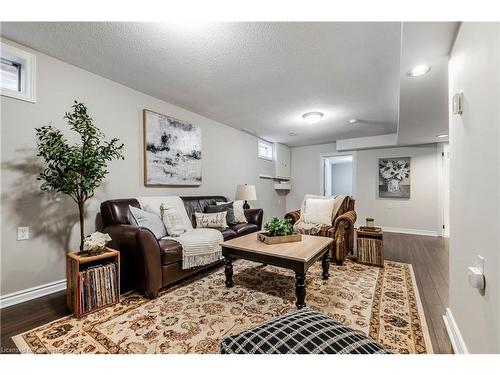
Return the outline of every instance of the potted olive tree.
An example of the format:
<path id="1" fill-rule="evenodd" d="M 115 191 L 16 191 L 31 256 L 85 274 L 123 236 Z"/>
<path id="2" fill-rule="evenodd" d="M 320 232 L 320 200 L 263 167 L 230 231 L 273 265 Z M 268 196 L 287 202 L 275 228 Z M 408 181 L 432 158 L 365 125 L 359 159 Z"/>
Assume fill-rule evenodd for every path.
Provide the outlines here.
<path id="1" fill-rule="evenodd" d="M 123 159 L 123 144 L 116 138 L 106 141 L 104 135 L 95 125 L 93 119 L 89 116 L 86 105 L 75 101 L 71 112 L 67 112 L 64 117 L 68 122 L 69 127 L 80 136 L 80 142 L 76 144 L 70 144 L 60 130 L 50 125 L 35 129 L 37 140 L 38 156 L 44 159 L 45 165 L 37 180 L 43 181 L 40 187 L 42 191 L 50 191 L 67 194 L 74 200 L 78 207 L 80 228 L 80 251 L 84 251 L 84 234 L 85 202 L 94 195 L 95 189 L 99 187 L 104 178 L 108 174 L 107 163 L 114 159 Z"/>

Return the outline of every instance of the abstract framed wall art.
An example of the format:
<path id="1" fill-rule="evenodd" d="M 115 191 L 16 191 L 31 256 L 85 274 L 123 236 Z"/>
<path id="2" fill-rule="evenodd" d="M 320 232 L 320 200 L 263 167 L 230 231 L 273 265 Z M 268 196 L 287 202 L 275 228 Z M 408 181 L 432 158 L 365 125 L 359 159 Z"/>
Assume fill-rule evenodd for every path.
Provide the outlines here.
<path id="1" fill-rule="evenodd" d="M 380 198 L 401 198 L 410 199 L 410 186 L 411 164 L 411 157 L 400 157 L 398 158 L 382 158 L 378 160 L 378 173 L 379 177 L 378 190 Z"/>
<path id="2" fill-rule="evenodd" d="M 144 109 L 143 114 L 144 156 L 144 186 L 197 186 L 201 185 L 202 177 L 201 130 L 199 126 L 165 115 Z"/>

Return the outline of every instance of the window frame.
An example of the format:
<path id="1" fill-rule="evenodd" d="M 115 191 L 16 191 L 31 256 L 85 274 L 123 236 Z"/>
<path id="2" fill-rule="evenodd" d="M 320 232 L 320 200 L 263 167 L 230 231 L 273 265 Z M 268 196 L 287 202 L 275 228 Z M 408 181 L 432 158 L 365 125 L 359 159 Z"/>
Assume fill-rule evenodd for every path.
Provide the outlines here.
<path id="1" fill-rule="evenodd" d="M 270 161 L 273 161 L 274 159 L 274 144 L 265 140 L 259 138 L 258 140 L 257 151 L 258 158 Z M 271 156 L 270 157 L 266 155 L 261 155 L 260 152 L 261 144 L 265 145 L 266 147 L 270 148 L 271 152 Z"/>
<path id="2" fill-rule="evenodd" d="M 33 103 L 36 103 L 36 59 L 35 55 L 26 51 L 9 44 L 4 40 L 0 40 L 1 57 L 16 64 L 20 65 L 20 90 L 14 90 L 3 87 L 0 87 L 1 93 L 2 96 L 9 97 Z"/>

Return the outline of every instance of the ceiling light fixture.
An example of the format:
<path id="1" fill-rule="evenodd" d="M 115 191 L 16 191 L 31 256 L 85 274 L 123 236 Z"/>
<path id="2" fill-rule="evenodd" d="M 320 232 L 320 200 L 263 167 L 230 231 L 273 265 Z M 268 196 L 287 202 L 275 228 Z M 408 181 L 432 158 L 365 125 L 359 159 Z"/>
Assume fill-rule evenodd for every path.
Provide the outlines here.
<path id="1" fill-rule="evenodd" d="M 359 122 L 359 120 L 357 119 L 350 119 L 349 122 L 350 124 L 354 124 Z"/>
<path id="2" fill-rule="evenodd" d="M 448 134 L 441 134 L 436 136 L 438 137 L 436 138 L 444 138 L 448 137 Z"/>
<path id="3" fill-rule="evenodd" d="M 312 124 L 317 122 L 320 121 L 323 116 L 323 112 L 319 112 L 315 111 L 317 112 L 309 112 L 302 115 L 304 116 L 302 116 L 308 123 Z"/>
<path id="4" fill-rule="evenodd" d="M 297 133 L 293 132 L 289 132 L 288 135 L 291 136 L 297 136 Z"/>
<path id="5" fill-rule="evenodd" d="M 407 75 L 410 77 L 417 77 L 423 75 L 427 73 L 431 70 L 431 67 L 427 65 L 419 65 L 408 71 Z"/>

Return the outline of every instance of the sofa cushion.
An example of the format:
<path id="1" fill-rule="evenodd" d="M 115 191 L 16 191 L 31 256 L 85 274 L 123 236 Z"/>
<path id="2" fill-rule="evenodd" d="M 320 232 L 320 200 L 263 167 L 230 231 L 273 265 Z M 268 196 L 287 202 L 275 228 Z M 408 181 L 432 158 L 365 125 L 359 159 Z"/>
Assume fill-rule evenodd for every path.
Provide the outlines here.
<path id="1" fill-rule="evenodd" d="M 201 213 L 195 212 L 196 224 L 196 228 L 207 228 L 220 229 L 218 230 L 225 229 L 228 227 L 226 219 L 227 211 L 211 213 Z"/>
<path id="2" fill-rule="evenodd" d="M 236 201 L 226 202 L 228 203 L 232 203 L 233 205 L 233 212 L 236 223 L 248 223 L 247 219 L 245 215 L 245 210 L 243 209 L 244 201 L 240 200 L 234 200 Z M 222 205 L 227 203 L 221 202 L 217 202 L 216 205 Z"/>
<path id="3" fill-rule="evenodd" d="M 238 224 L 230 226 L 230 230 L 231 228 L 235 232 L 238 237 L 258 231 L 258 229 L 257 225 L 248 223 L 240 223 L 242 224 Z"/>
<path id="4" fill-rule="evenodd" d="M 164 208 L 162 204 L 161 209 L 163 222 L 165 225 L 168 235 L 172 237 L 177 237 L 182 234 L 186 232 L 188 229 L 185 224 L 183 218 L 178 209 L 174 207 Z"/>
<path id="5" fill-rule="evenodd" d="M 225 228 L 227 229 L 221 230 L 222 236 L 223 234 L 224 241 L 226 241 L 237 237 L 236 232 L 233 230 L 229 228 Z"/>
<path id="6" fill-rule="evenodd" d="M 331 225 L 332 221 L 332 213 L 334 209 L 335 199 L 317 199 L 311 198 L 306 200 L 305 206 L 305 210 L 303 220 L 305 223 L 320 224 L 327 225 Z"/>
<path id="7" fill-rule="evenodd" d="M 165 265 L 177 262 L 182 262 L 182 247 L 180 243 L 174 240 L 168 239 L 160 239 L 158 242 L 160 247 L 161 253 L 162 264 Z"/>
<path id="8" fill-rule="evenodd" d="M 230 202 L 228 203 L 213 205 L 209 205 L 205 207 L 205 213 L 227 212 L 226 219 L 227 224 L 230 225 L 234 225 L 239 223 L 236 219 L 234 214 L 233 203 L 234 202 Z"/>
<path id="9" fill-rule="evenodd" d="M 226 203 L 226 198 L 222 196 L 192 196 L 190 197 L 186 196 L 181 197 L 187 214 L 194 228 L 196 221 L 194 213 L 198 212 L 202 213 L 205 212 L 205 207 L 209 205 L 216 205 L 217 202 L 221 202 Z"/>
<path id="10" fill-rule="evenodd" d="M 128 219 L 131 224 L 149 229 L 155 236 L 158 239 L 167 235 L 167 232 L 163 223 L 160 217 L 156 213 L 147 211 L 133 206 L 129 206 L 129 214 Z"/>

